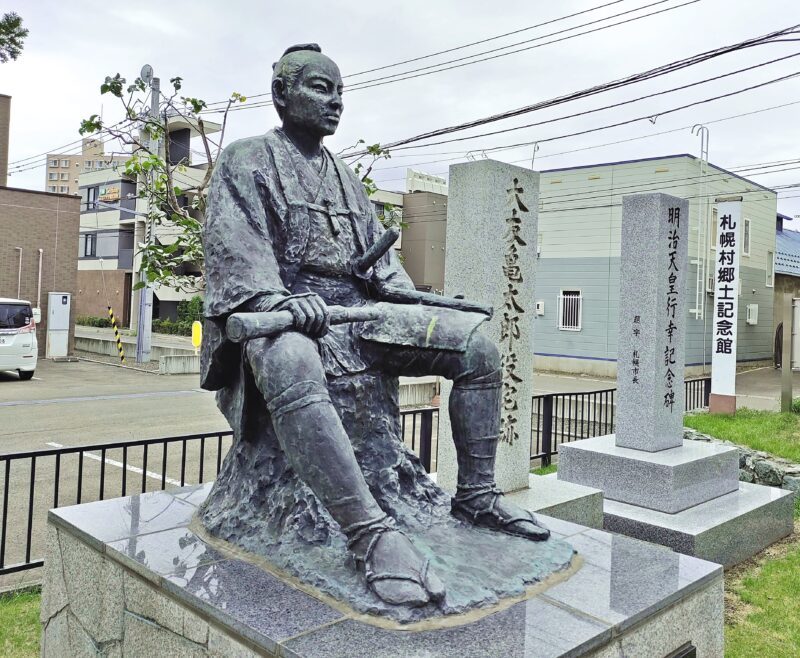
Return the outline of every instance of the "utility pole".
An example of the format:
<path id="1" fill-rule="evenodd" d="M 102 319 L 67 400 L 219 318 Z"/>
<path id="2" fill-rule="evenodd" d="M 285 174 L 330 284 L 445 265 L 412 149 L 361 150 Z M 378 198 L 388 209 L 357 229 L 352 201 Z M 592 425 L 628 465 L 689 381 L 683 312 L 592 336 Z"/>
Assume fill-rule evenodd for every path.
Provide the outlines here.
<path id="1" fill-rule="evenodd" d="M 137 334 L 136 363 L 146 363 L 150 361 L 151 345 L 153 293 L 148 281 L 146 273 L 140 264 L 140 282 L 145 285 L 140 289 Z M 144 82 L 149 84 L 151 92 L 150 120 L 157 123 L 159 118 L 160 79 L 153 76 L 153 68 L 149 65 L 145 65 L 141 72 L 141 77 Z M 152 228 L 149 214 L 152 210 L 148 201 L 148 215 L 145 219 L 144 236 L 144 243 L 149 247 L 152 239 Z M 152 129 L 149 129 L 149 149 L 152 154 L 159 155 L 159 139 Z M 154 181 L 155 173 L 151 171 L 149 175 L 154 178 L 151 181 L 151 188 Z"/>
<path id="2" fill-rule="evenodd" d="M 793 393 L 792 388 L 793 384 L 792 373 L 792 349 L 791 351 L 793 328 L 793 309 L 792 294 L 786 291 L 783 296 L 782 303 L 783 332 L 781 366 L 782 370 L 781 379 L 781 412 L 792 412 Z"/>

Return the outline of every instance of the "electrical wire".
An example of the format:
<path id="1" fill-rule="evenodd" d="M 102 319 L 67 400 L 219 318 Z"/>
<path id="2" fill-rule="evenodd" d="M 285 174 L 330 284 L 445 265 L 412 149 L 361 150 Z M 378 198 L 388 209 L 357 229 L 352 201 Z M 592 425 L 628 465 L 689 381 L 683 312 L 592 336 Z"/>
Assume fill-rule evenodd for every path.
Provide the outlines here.
<path id="1" fill-rule="evenodd" d="M 608 82 L 526 106 L 455 125 L 437 129 L 399 140 L 383 144 L 383 148 L 391 150 L 417 142 L 488 124 L 595 95 L 666 75 L 731 53 L 765 44 L 781 36 L 795 32 L 800 25 L 794 25 L 767 34 L 703 52 L 650 69 Z M 343 156 L 347 158 L 357 158 L 367 154 L 366 149 Z"/>
<path id="2" fill-rule="evenodd" d="M 684 3 L 608 25 L 595 28 L 579 33 L 565 36 L 561 38 L 520 49 L 487 57 L 473 61 L 455 64 L 434 70 L 425 70 L 433 67 L 427 67 L 383 77 L 354 84 L 346 89 L 347 93 L 375 87 L 434 74 L 482 62 L 487 61 L 552 44 L 604 30 L 676 9 L 699 2 L 701 0 L 689 0 Z M 247 105 L 231 108 L 230 112 L 242 111 L 271 106 L 273 101 L 265 101 Z M 670 0 L 657 0 L 659 1 L 630 11 L 635 11 L 668 1 Z M 478 55 L 451 60 L 451 62 L 458 62 Z M 567 31 L 598 22 L 595 21 L 563 31 Z M 220 113 L 225 110 L 213 109 L 208 113 Z M 545 35 L 525 42 L 533 41 L 553 35 Z M 628 11 L 602 20 L 632 12 Z M 444 62 L 433 66 L 442 66 L 450 62 Z M 392 77 L 396 79 L 386 79 Z M 266 93 L 258 95 L 266 95 Z"/>

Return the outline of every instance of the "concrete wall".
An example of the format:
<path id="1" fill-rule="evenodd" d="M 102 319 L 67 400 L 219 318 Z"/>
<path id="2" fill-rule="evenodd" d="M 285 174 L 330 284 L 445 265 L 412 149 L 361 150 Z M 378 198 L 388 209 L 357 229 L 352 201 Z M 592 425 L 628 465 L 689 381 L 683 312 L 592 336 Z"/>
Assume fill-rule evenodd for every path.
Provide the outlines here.
<path id="1" fill-rule="evenodd" d="M 77 260 L 79 221 L 79 197 L 2 187 L 0 191 L 0 297 L 17 297 L 17 289 L 19 254 L 15 247 L 22 247 L 22 272 L 20 296 L 35 305 L 37 300 L 38 266 L 38 249 L 43 249 L 41 299 L 42 321 L 36 330 L 40 356 L 45 354 L 48 292 L 72 292 L 71 326 L 75 319 L 77 284 Z M 74 350 L 74 334 L 70 328 L 69 350 Z"/>
<path id="2" fill-rule="evenodd" d="M 444 268 L 446 239 L 447 196 L 430 192 L 414 192 L 403 195 L 403 220 L 406 225 L 403 231 L 403 240 L 402 251 L 405 269 L 416 286 L 430 286 L 434 290 L 440 291 L 444 289 Z"/>

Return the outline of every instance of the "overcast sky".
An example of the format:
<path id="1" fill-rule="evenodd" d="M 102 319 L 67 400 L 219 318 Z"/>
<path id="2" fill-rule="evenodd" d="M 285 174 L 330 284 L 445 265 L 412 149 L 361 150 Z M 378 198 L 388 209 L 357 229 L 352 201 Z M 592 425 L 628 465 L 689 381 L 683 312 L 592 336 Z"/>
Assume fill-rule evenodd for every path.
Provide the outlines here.
<path id="1" fill-rule="evenodd" d="M 271 65 L 289 44 L 317 41 L 347 75 L 484 39 L 604 4 L 604 0 L 530 1 L 405 0 L 401 2 L 272 1 L 140 0 L 134 3 L 40 0 L 0 3 L 0 12 L 17 10 L 31 32 L 18 61 L 0 65 L 0 93 L 12 95 L 10 162 L 77 140 L 80 120 L 101 111 L 107 123 L 122 118 L 113 98 L 100 96 L 99 86 L 106 75 L 118 72 L 132 81 L 146 62 L 152 65 L 164 85 L 170 77 L 183 76 L 185 93 L 211 101 L 224 100 L 233 90 L 251 96 L 268 91 Z M 345 91 L 345 112 L 338 133 L 326 142 L 335 152 L 362 139 L 382 143 L 526 105 L 608 81 L 707 50 L 800 23 L 800 4 L 795 0 L 730 1 L 702 0 L 672 11 L 485 62 L 362 90 Z M 687 127 L 791 102 L 796 104 L 710 125 L 710 161 L 728 169 L 800 158 L 800 78 L 796 78 L 647 121 L 541 144 L 534 168 L 545 169 L 679 153 L 699 154 L 699 140 Z M 376 164 L 376 178 L 382 188 L 403 190 L 406 165 L 431 174 L 446 175 L 448 164 L 472 150 L 549 138 L 648 115 L 800 71 L 799 57 L 707 84 L 592 115 L 474 140 L 399 152 L 391 161 Z M 554 118 L 675 87 L 800 51 L 800 41 L 757 47 L 642 84 L 454 135 L 458 137 Z M 344 79 L 345 85 L 432 64 L 537 37 L 650 4 L 656 0 L 624 0 L 600 10 L 462 50 L 383 71 Z M 272 107 L 257 107 L 231 114 L 227 141 L 263 132 L 278 122 Z M 743 174 L 768 187 L 800 182 L 800 165 L 789 163 L 790 171 L 751 170 Z M 44 166 L 9 177 L 10 186 L 45 189 Z M 778 210 L 790 215 L 800 215 L 800 187 L 779 193 Z M 565 36 L 680 4 L 687 0 L 669 0 L 647 9 L 560 35 Z M 498 159 L 530 165 L 531 145 L 492 155 Z"/>

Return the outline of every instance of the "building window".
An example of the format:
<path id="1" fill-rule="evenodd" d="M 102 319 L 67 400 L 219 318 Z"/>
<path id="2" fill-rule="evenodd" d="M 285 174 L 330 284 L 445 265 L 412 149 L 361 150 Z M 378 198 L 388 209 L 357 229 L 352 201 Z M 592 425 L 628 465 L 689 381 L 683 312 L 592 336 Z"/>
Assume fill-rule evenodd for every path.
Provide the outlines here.
<path id="1" fill-rule="evenodd" d="M 50 172 L 48 175 L 48 179 L 52 181 L 57 180 L 58 180 L 58 173 L 54 172 Z"/>
<path id="2" fill-rule="evenodd" d="M 55 193 L 56 191 L 56 186 L 48 186 L 47 191 L 51 193 Z"/>
<path id="3" fill-rule="evenodd" d="M 742 251 L 742 256 L 750 256 L 751 232 L 751 220 L 745 217 L 743 226 Z"/>
<path id="4" fill-rule="evenodd" d="M 562 290 L 558 299 L 558 329 L 566 331 L 581 331 L 582 309 L 582 298 L 581 291 L 577 290 Z"/>
<path id="5" fill-rule="evenodd" d="M 69 180 L 69 173 L 67 172 L 62 172 L 60 175 L 60 179 L 63 180 Z"/>
<path id="6" fill-rule="evenodd" d="M 65 194 L 69 192 L 69 187 L 67 186 L 60 186 L 59 188 L 59 192 Z"/>
<path id="7" fill-rule="evenodd" d="M 82 256 L 87 257 L 92 257 L 96 255 L 96 250 L 97 234 L 93 233 L 88 233 L 84 235 L 84 246 Z"/>
<path id="8" fill-rule="evenodd" d="M 63 159 L 65 160 L 61 160 L 61 167 L 64 168 L 68 168 L 70 165 L 70 160 L 69 160 Z"/>
<path id="9" fill-rule="evenodd" d="M 52 167 L 58 167 L 59 165 L 59 160 L 57 159 L 50 159 L 49 162 L 49 166 Z"/>
<path id="10" fill-rule="evenodd" d="M 766 287 L 771 288 L 774 286 L 774 253 L 768 250 L 766 258 Z"/>

